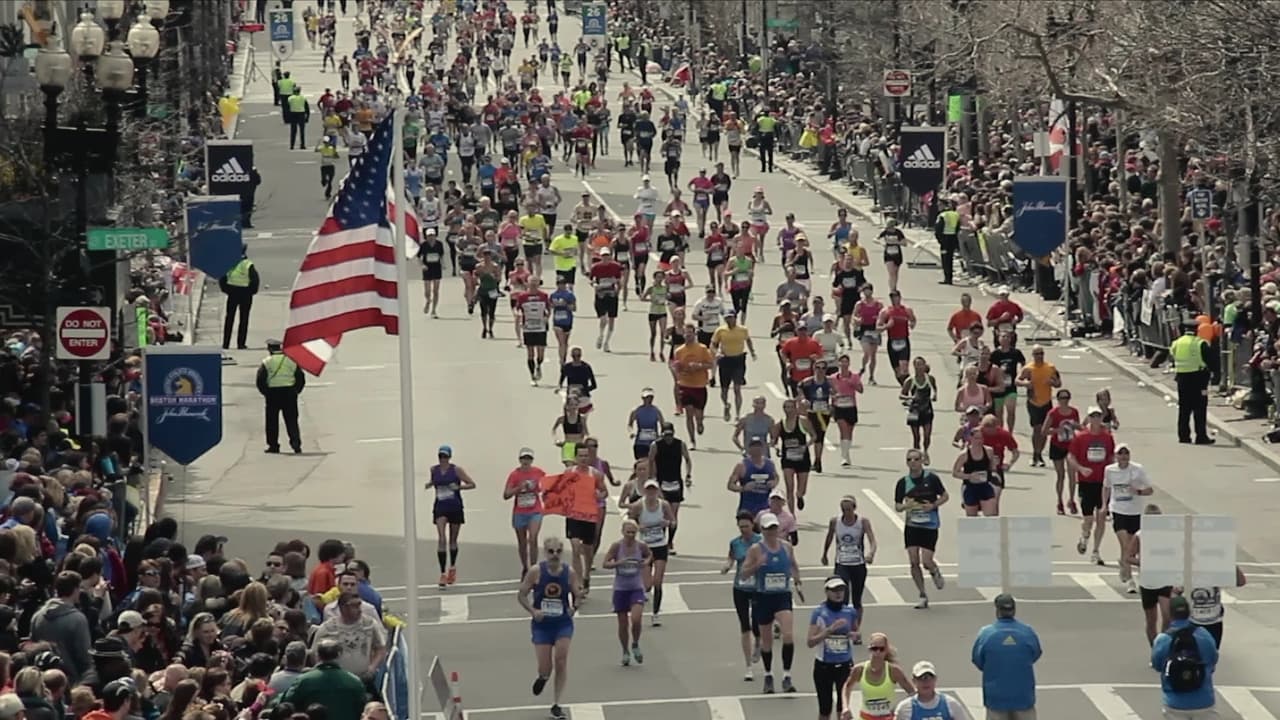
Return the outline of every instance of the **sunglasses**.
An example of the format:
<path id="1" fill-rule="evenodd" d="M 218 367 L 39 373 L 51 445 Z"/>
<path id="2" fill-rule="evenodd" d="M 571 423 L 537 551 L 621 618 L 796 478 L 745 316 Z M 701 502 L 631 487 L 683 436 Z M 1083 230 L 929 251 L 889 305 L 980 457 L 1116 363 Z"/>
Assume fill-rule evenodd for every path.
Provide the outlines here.
<path id="1" fill-rule="evenodd" d="M 159 571 L 155 570 L 142 571 L 141 575 L 146 576 L 154 577 L 159 575 Z"/>
<path id="2" fill-rule="evenodd" d="M 279 561 L 267 561 L 266 564 L 267 567 L 281 567 L 283 563 Z"/>
<path id="3" fill-rule="evenodd" d="M 547 549 L 545 552 L 549 555 L 561 555 L 563 551 L 562 549 Z"/>
<path id="4" fill-rule="evenodd" d="M 869 646 L 869 650 L 872 652 L 885 652 L 888 648 L 885 646 Z"/>

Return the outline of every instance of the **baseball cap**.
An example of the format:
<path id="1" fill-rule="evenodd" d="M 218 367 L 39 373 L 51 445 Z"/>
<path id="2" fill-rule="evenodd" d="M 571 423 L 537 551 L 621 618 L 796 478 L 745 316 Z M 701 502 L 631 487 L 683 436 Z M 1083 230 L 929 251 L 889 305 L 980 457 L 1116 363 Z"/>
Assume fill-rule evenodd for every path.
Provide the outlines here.
<path id="1" fill-rule="evenodd" d="M 829 322 L 836 322 L 836 317 L 829 313 L 823 316 L 822 320 L 824 323 Z"/>
<path id="2" fill-rule="evenodd" d="M 785 499 L 786 497 L 785 493 L 782 489 L 775 488 L 770 492 L 769 499 L 778 498 Z"/>
<path id="3" fill-rule="evenodd" d="M 748 440 L 748 445 L 764 445 L 764 438 L 761 436 L 753 436 Z"/>
<path id="4" fill-rule="evenodd" d="M 24 712 L 25 708 L 23 703 L 15 693 L 7 693 L 0 696 L 0 720 L 12 720 Z"/>
<path id="5" fill-rule="evenodd" d="M 650 478 L 645 481 L 643 485 L 644 488 L 654 487 L 656 488 L 660 487 L 659 481 L 654 478 Z"/>
<path id="6" fill-rule="evenodd" d="M 526 447 L 522 447 L 519 452 L 518 458 L 534 458 L 534 451 L 530 448 Z"/>
<path id="7" fill-rule="evenodd" d="M 838 577 L 830 577 L 824 584 L 824 589 L 831 590 L 839 589 L 843 590 L 847 587 L 844 581 Z"/>
<path id="8" fill-rule="evenodd" d="M 664 422 L 661 428 L 662 434 L 674 434 L 675 430 L 674 424 L 670 422 Z"/>
<path id="9" fill-rule="evenodd" d="M 923 660 L 914 664 L 912 668 L 912 678 L 920 678 L 929 675 L 937 676 L 936 667 L 929 661 Z"/>
<path id="10" fill-rule="evenodd" d="M 759 523 L 761 528 L 779 527 L 780 522 L 777 516 L 772 513 L 765 513 L 760 516 Z"/>
<path id="11" fill-rule="evenodd" d="M 613 254 L 611 249 L 607 247 L 600 249 L 599 254 L 602 256 L 610 256 Z"/>
<path id="12" fill-rule="evenodd" d="M 438 449 L 438 456 L 442 455 L 448 457 L 452 458 L 453 452 L 451 446 L 447 445 L 441 445 Z"/>
<path id="13" fill-rule="evenodd" d="M 189 570 L 194 570 L 201 569 L 206 567 L 206 561 L 199 555 L 189 555 L 185 565 L 185 569 Z"/>
<path id="14" fill-rule="evenodd" d="M 126 610 L 119 615 L 117 619 L 117 628 L 119 632 L 126 633 L 144 626 L 145 621 L 141 613 L 135 610 Z"/>
<path id="15" fill-rule="evenodd" d="M 1016 608 L 1016 602 L 1013 596 L 1008 593 L 1000 593 L 994 600 L 994 605 L 997 610 L 1004 611 L 1014 611 Z"/>
<path id="16" fill-rule="evenodd" d="M 1104 414 L 1100 407 L 1096 406 L 1091 406 L 1087 409 L 1086 416 L 1099 415 Z"/>
<path id="17" fill-rule="evenodd" d="M 977 413 L 980 414 L 983 409 L 975 405 L 971 405 L 966 408 L 965 414 L 973 414 Z"/>
<path id="18" fill-rule="evenodd" d="M 646 174 L 642 176 L 641 180 L 645 182 L 647 182 L 651 180 L 650 175 Z"/>
<path id="19" fill-rule="evenodd" d="M 640 395 L 643 398 L 651 398 L 655 396 L 655 391 L 651 388 L 646 387 L 641 390 Z"/>

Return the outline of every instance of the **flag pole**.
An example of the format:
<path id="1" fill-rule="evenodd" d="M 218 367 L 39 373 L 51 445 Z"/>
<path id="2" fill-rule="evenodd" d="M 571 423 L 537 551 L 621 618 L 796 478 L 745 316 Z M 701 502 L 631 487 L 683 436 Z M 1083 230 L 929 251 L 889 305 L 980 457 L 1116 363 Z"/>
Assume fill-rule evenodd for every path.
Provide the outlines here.
<path id="1" fill-rule="evenodd" d="M 404 185 L 403 124 L 399 115 L 402 110 L 402 103 L 398 101 L 392 106 L 393 120 L 392 180 L 395 215 L 394 245 L 397 273 L 397 301 L 401 423 L 403 532 L 405 541 L 404 570 L 407 593 L 407 640 L 406 675 L 408 682 L 409 720 L 421 719 L 420 681 L 416 669 L 420 657 L 418 651 L 419 619 L 417 567 L 417 532 L 414 413 L 410 308 L 408 289 L 408 260 L 404 253 L 407 231 L 407 208 Z"/>

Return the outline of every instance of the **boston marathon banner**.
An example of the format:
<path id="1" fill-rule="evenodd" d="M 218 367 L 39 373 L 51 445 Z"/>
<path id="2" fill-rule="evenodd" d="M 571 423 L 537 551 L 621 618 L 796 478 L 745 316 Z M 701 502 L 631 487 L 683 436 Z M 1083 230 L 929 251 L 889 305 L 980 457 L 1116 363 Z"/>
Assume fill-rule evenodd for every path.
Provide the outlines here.
<path id="1" fill-rule="evenodd" d="M 900 137 L 900 150 L 898 168 L 903 184 L 915 194 L 921 196 L 937 191 L 943 186 L 945 177 L 944 170 L 946 159 L 946 130 L 941 128 L 919 127 L 902 127 Z"/>
<path id="2" fill-rule="evenodd" d="M 1053 176 L 1015 177 L 1013 191 L 1014 243 L 1030 256 L 1039 258 L 1048 256 L 1066 241 L 1069 221 L 1068 206 L 1068 178 Z"/>
<path id="3" fill-rule="evenodd" d="M 170 346 L 145 347 L 143 354 L 143 399 L 145 410 L 144 436 L 148 445 L 161 451 L 179 465 L 189 465 L 218 444 L 222 440 L 223 420 L 222 356 L 218 351 Z"/>

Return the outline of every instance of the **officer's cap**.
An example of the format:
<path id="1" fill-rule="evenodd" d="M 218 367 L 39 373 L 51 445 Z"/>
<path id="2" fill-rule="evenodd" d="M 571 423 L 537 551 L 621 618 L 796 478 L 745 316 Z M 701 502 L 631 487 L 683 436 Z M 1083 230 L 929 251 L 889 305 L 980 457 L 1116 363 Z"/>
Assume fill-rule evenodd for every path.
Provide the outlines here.
<path id="1" fill-rule="evenodd" d="M 266 341 L 266 347 L 270 350 L 278 350 L 282 348 L 282 341 L 275 339 L 270 339 Z"/>

